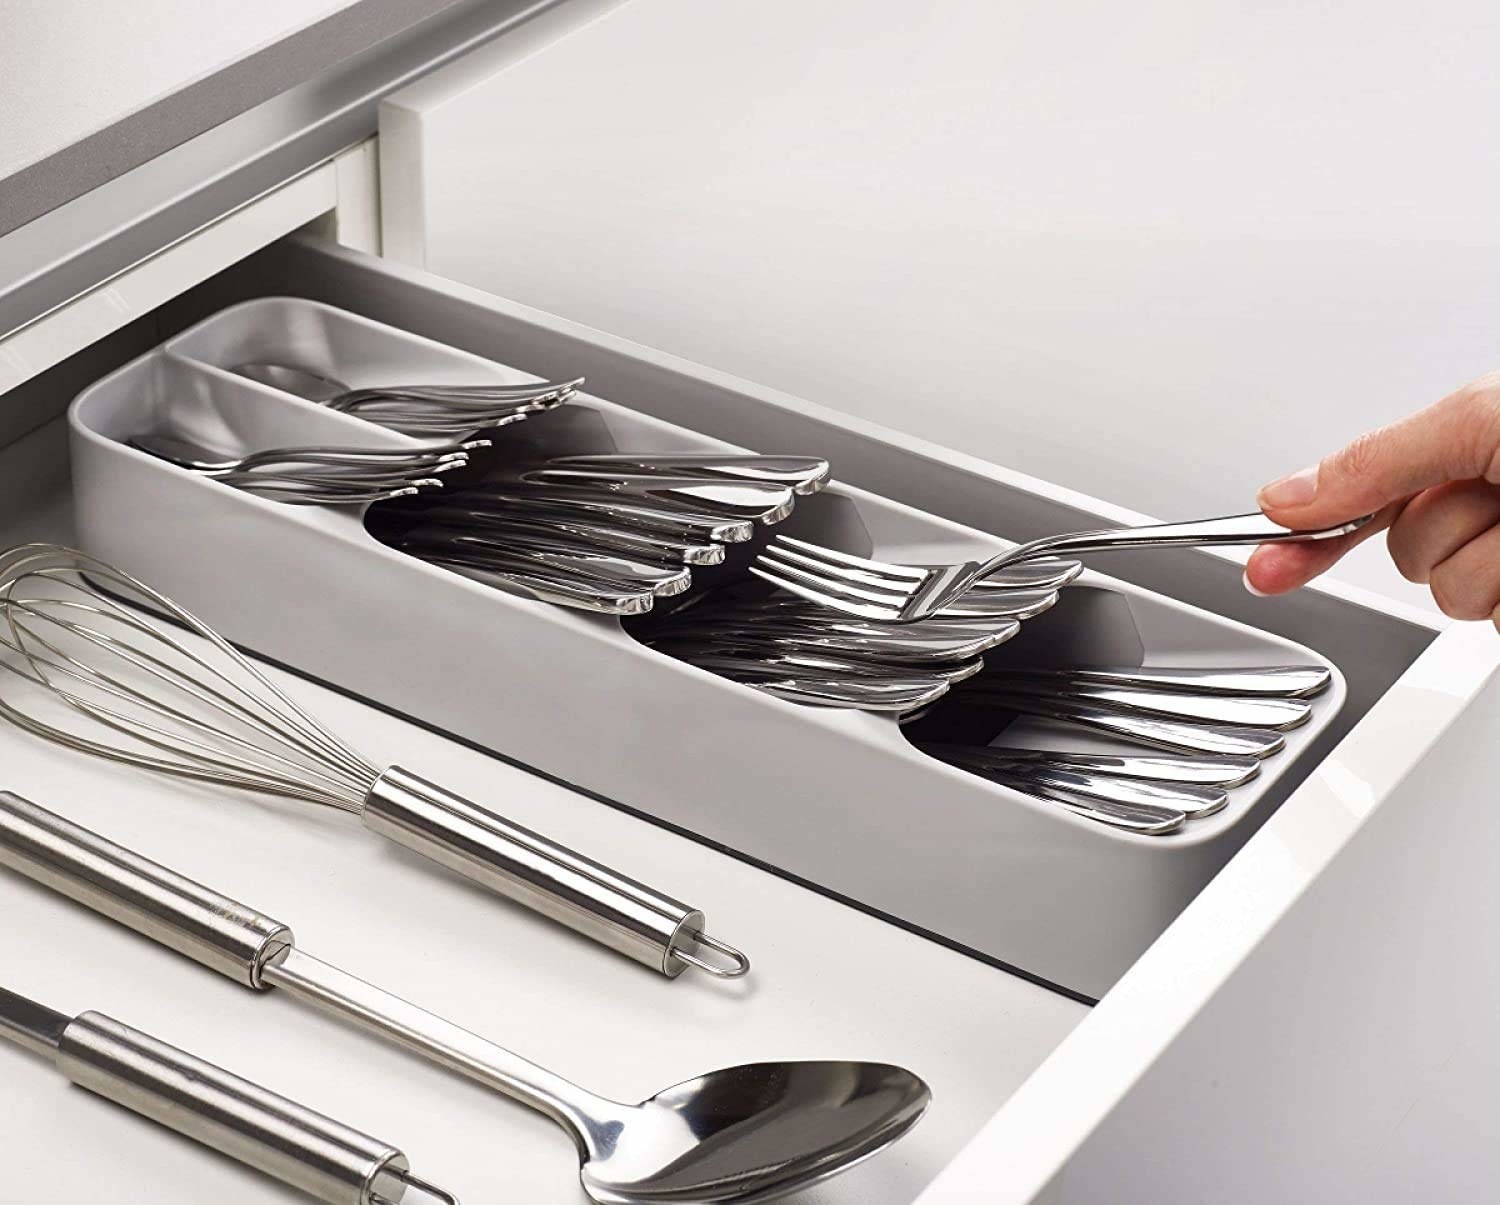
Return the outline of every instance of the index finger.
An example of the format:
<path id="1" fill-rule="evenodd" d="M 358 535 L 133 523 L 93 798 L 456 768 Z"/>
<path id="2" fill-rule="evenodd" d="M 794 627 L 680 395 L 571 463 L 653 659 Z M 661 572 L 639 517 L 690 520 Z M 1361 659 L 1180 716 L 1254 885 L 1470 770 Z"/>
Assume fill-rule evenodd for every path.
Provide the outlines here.
<path id="1" fill-rule="evenodd" d="M 1481 478 L 1500 482 L 1500 374 L 1485 378 L 1404 419 L 1364 435 L 1317 464 L 1265 486 L 1257 499 L 1268 517 L 1289 527 L 1309 529 L 1329 526 L 1389 506 L 1425 489 L 1451 481 Z M 1371 525 L 1363 533 L 1362 539 L 1379 529 Z"/>

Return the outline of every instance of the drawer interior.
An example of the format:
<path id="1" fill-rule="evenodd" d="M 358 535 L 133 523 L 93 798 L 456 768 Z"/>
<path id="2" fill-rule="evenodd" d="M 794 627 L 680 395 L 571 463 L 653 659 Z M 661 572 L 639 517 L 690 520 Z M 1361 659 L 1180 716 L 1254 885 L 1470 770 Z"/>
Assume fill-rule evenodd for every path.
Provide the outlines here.
<path id="1" fill-rule="evenodd" d="M 506 753 L 503 732 L 447 739 L 386 713 L 379 700 L 345 699 L 315 683 L 288 679 L 293 689 L 393 746 L 418 745 L 482 786 L 501 779 L 536 824 L 604 853 L 621 840 L 722 887 L 717 910 L 732 912 L 737 937 L 768 952 L 773 986 L 732 1002 L 739 1038 L 714 1038 L 730 1015 L 700 993 L 692 997 L 673 1037 L 673 1058 L 712 1048 L 719 1063 L 786 1053 L 787 1036 L 799 1028 L 808 1055 L 830 1053 L 816 1018 L 831 1001 L 862 1055 L 888 1056 L 932 1074 L 940 1096 L 928 1137 L 914 1137 L 905 1171 L 891 1177 L 881 1162 L 821 1192 L 817 1201 L 907 1201 L 1083 1015 L 1074 998 L 1099 992 L 1049 990 L 913 934 L 888 912 L 752 859 L 732 858 L 676 835 L 689 826 L 643 820 L 627 799 L 596 801 L 501 766 L 475 749 Z M 584 371 L 604 402 L 563 439 L 630 447 L 631 432 L 644 432 L 657 449 L 668 431 L 692 430 L 684 446 L 819 447 L 835 461 L 838 479 L 879 492 L 879 502 L 840 507 L 816 521 L 818 535 L 854 550 L 903 548 L 970 551 L 974 532 L 923 525 L 935 517 L 1012 539 L 1110 522 L 1110 516 L 959 463 L 934 464 L 924 451 L 729 380 L 706 380 L 663 357 L 458 289 L 436 291 L 385 267 L 306 238 L 277 244 L 9 395 L 6 403 L 53 414 L 90 381 L 229 304 L 270 296 L 301 296 L 346 308 L 538 376 Z M 1325 595 L 1306 594 L 1273 608 L 1242 595 L 1234 568 L 1206 555 L 1100 557 L 1115 577 L 1312 646 L 1338 666 L 1347 685 L 1346 703 L 1319 738 L 1308 764 L 1354 724 L 1433 639 L 1429 629 Z M 3 730 L 15 785 L 42 801 L 61 799 L 101 830 L 167 854 L 191 843 L 182 826 L 219 829 L 208 802 L 61 755 Z M 398 874 L 413 885 L 369 896 L 366 876 L 379 873 L 381 860 L 330 847 L 324 823 L 251 807 L 227 829 L 254 857 L 285 862 L 274 890 L 312 910 L 318 886 L 295 868 L 325 859 L 348 867 L 338 882 L 385 924 L 406 925 L 412 942 L 437 920 L 418 904 L 427 876 Z M 243 408 L 214 413 L 233 383 L 189 363 L 155 363 L 143 371 L 141 398 L 191 395 L 203 404 L 208 433 L 250 444 L 314 430 L 342 442 L 399 440 L 324 412 L 312 419 L 257 408 L 267 427 L 237 428 Z M 72 539 L 61 428 L 55 423 L 4 451 L 9 487 L 33 486 L 8 509 L 7 538 Z M 1164 627 L 1180 631 L 1180 612 L 1136 607 L 1089 631 L 1102 647 L 1060 647 L 1058 656 L 1142 656 Z M 628 967 L 608 969 L 600 982 L 622 1024 L 648 1024 L 681 999 L 663 1000 Z M 555 1004 L 594 952 L 570 950 L 553 972 L 536 977 L 535 1023 L 587 1021 L 584 1003 Z M 555 930 L 507 913 L 498 938 L 545 960 Z M 572 1200 L 572 1190 L 526 1157 L 513 1164 L 531 1200 Z M 1118 610 L 1120 591 L 1082 586 L 1053 613 L 1052 623 L 1077 620 L 1070 610 Z M 832 728 L 873 748 L 885 748 L 893 727 L 864 716 L 827 717 Z M 951 1067 L 932 1043 L 896 1038 L 936 1024 L 977 1055 Z M 457 1009 L 493 984 L 476 960 L 474 975 L 438 988 Z M 0 880 L 6 906 L 40 919 L 28 890 Z M 440 1080 L 412 1092 L 438 1117 L 450 1086 Z M 333 924 L 338 941 L 383 944 L 374 928 Z M 460 886 L 436 901 L 450 917 L 477 906 Z M 905 1013 L 874 1005 L 860 987 L 912 1000 Z M 87 948 L 97 924 L 73 916 L 65 936 Z M 510 1150 L 547 1143 L 521 1116 Z M 956 990 L 975 1006 L 948 1017 L 942 1005 Z M 193 999 L 199 983 L 190 969 L 175 989 Z M 852 989 L 832 996 L 812 983 L 828 977 Z M 1301 763 L 1279 781 L 1282 797 L 1309 766 Z M 212 982 L 201 1001 L 206 1012 L 222 1001 Z M 818 953 L 826 939 L 849 944 L 830 958 Z M 964 1036 L 963 1017 L 978 1018 L 983 1031 Z M 143 416 L 122 414 L 117 439 Z M 446 940 L 433 959 L 460 959 Z M 863 968 L 867 957 L 884 967 L 872 981 Z M 115 946 L 134 958 L 136 944 L 116 936 Z M 579 1055 L 598 1058 L 603 1048 L 590 1040 Z M 216 862 L 182 867 L 209 876 Z M 950 985 L 934 992 L 910 989 L 913 984 Z"/>

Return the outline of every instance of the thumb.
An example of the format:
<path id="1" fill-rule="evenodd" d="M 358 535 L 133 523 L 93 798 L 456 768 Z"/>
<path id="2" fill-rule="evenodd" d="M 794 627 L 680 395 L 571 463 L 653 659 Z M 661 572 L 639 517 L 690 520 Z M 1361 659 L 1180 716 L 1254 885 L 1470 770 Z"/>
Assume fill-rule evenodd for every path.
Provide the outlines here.
<path id="1" fill-rule="evenodd" d="M 1444 482 L 1482 478 L 1500 483 L 1500 374 L 1493 374 L 1393 424 L 1368 433 L 1313 466 L 1270 483 L 1261 490 L 1257 500 L 1267 515 L 1277 522 L 1295 528 L 1315 528 L 1333 525 L 1382 508 Z"/>

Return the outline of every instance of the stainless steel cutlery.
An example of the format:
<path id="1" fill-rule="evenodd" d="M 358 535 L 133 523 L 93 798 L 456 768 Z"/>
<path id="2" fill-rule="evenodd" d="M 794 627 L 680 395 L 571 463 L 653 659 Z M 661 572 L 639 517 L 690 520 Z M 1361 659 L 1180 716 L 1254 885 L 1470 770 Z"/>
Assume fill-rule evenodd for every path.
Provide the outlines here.
<path id="1" fill-rule="evenodd" d="M 1310 698 L 1326 690 L 1332 679 L 1331 671 L 1322 666 L 1294 665 L 1262 667 L 1143 666 L 1139 667 L 1073 666 L 1060 668 L 1008 667 L 1003 672 L 1007 680 L 1033 684 L 1040 689 L 1087 683 L 1136 690 L 1157 690 L 1205 695 L 1226 695 L 1250 698 Z"/>
<path id="2" fill-rule="evenodd" d="M 1038 667 L 1015 663 L 985 669 L 984 656 L 1052 606 L 1083 567 L 1057 554 L 1119 548 L 1323 539 L 1359 526 L 1295 533 L 1250 515 L 1196 523 L 1070 534 L 1030 542 L 979 563 L 890 563 L 774 532 L 748 570 L 776 591 L 732 581 L 709 589 L 636 633 L 660 653 L 791 702 L 920 719 L 947 695 L 966 708 L 1025 716 L 1177 755 L 1150 759 L 1094 753 L 1016 756 L 940 742 L 930 750 L 944 760 L 1107 824 L 1152 836 L 1169 833 L 1225 807 L 1229 790 L 1285 745 L 1283 733 L 1304 724 L 1329 675 L 1316 667 Z M 693 571 L 725 564 L 728 549 L 789 517 L 798 500 L 821 491 L 831 475 L 827 460 L 786 454 L 617 452 L 535 458 L 534 451 L 432 501 L 374 508 L 365 516 L 368 530 L 385 543 L 430 563 L 558 605 L 624 617 L 643 617 L 694 587 Z M 190 469 L 285 500 L 314 501 L 342 490 L 344 500 L 393 499 L 438 482 L 437 474 L 464 466 L 477 441 L 386 454 L 326 448 L 272 449 L 233 459 L 161 432 L 135 440 L 136 446 Z M 475 390 L 350 390 L 275 366 L 247 365 L 240 371 L 365 418 L 399 427 L 433 419 L 435 406 L 448 406 L 441 423 L 473 419 L 482 405 L 496 421 L 512 422 L 565 401 L 577 383 Z"/>
<path id="3" fill-rule="evenodd" d="M 964 695 L 964 704 L 1061 721 L 1134 744 L 1184 753 L 1266 758 L 1285 747 L 1285 736 L 1278 731 L 1246 726 L 1215 725 L 1128 710 L 1070 698 L 984 691 Z"/>
<path id="4" fill-rule="evenodd" d="M 749 539 L 757 527 L 779 523 L 791 513 L 798 498 L 816 492 L 827 479 L 828 462 L 804 457 L 741 455 L 634 454 L 506 463 L 482 483 L 446 493 L 440 504 L 417 510 L 372 511 L 366 525 L 380 540 L 424 560 L 515 587 L 550 602 L 618 615 L 638 615 L 650 610 L 655 600 L 682 592 L 692 583 L 690 568 L 723 563 L 727 546 Z"/>
<path id="5" fill-rule="evenodd" d="M 709 1072 L 634 1104 L 601 1097 L 545 1068 L 301 950 L 289 926 L 7 792 L 0 792 L 0 863 L 254 990 L 280 989 L 312 1007 L 367 1030 L 545 1114 L 568 1133 L 579 1149 L 581 1186 L 600 1205 L 652 1205 L 659 1202 L 755 1202 L 784 1194 L 831 1176 L 897 1140 L 919 1120 L 931 1097 L 925 1082 L 906 1070 L 886 1064 L 840 1061 L 758 1063 Z"/>
<path id="6" fill-rule="evenodd" d="M 713 476 L 791 488 L 798 496 L 817 493 L 830 480 L 831 470 L 828 460 L 813 457 L 764 455 L 757 453 L 611 453 L 566 456 L 550 459 L 549 464 L 556 480 L 611 480 L 623 475 L 667 477 L 682 476 L 693 478 Z"/>
<path id="7" fill-rule="evenodd" d="M 443 485 L 440 475 L 467 466 L 471 451 L 488 445 L 488 441 L 476 440 L 410 449 L 376 449 L 323 446 L 265 449 L 236 456 L 210 449 L 172 431 L 155 431 L 132 436 L 130 446 L 195 473 L 287 503 L 310 505 L 356 505 L 408 496 Z"/>
<path id="8" fill-rule="evenodd" d="M 1005 550 L 985 561 L 971 561 L 938 566 L 884 566 L 871 561 L 852 566 L 848 556 L 799 541 L 776 538 L 759 556 L 750 571 L 773 585 L 826 608 L 882 622 L 911 623 L 938 615 L 972 596 L 993 575 L 1040 558 L 1131 548 L 1216 546 L 1315 541 L 1342 536 L 1358 529 L 1373 516 L 1317 531 L 1294 531 L 1278 526 L 1259 512 L 1193 522 L 1080 532 L 1043 538 Z"/>
<path id="9" fill-rule="evenodd" d="M 584 379 L 507 385 L 401 385 L 355 388 L 321 373 L 292 365 L 260 362 L 239 364 L 232 370 L 247 378 L 313 402 L 408 434 L 461 436 L 513 423 L 563 404 L 574 396 Z"/>
<path id="10" fill-rule="evenodd" d="M 1315 704 L 1310 700 L 1329 686 L 1332 672 L 1317 666 L 1084 666 L 1062 668 L 997 666 L 970 679 L 952 695 L 954 707 L 1040 719 L 1057 731 L 1078 730 L 1126 746 L 1121 753 L 985 744 L 930 738 L 913 727 L 915 744 L 934 757 L 1111 825 L 1152 836 L 1178 831 L 1186 822 L 1218 812 L 1229 802 L 1228 792 L 1255 777 L 1263 760 L 1284 748 L 1285 732 L 1306 723 Z M 1172 751 L 1168 754 L 1131 752 L 1129 746 Z"/>
<path id="11" fill-rule="evenodd" d="M 904 714 L 927 707 L 956 683 L 975 676 L 982 667 L 982 654 L 1015 637 L 1023 621 L 1043 613 L 1057 602 L 1058 592 L 1038 583 L 1067 581 L 1077 574 L 1077 565 L 1052 563 L 1042 573 L 1019 578 L 1015 589 L 988 589 L 969 614 L 945 614 L 919 624 L 896 626 L 871 622 L 833 613 L 786 594 L 766 592 L 754 583 L 733 583 L 705 593 L 658 622 L 639 628 L 637 638 L 666 654 L 788 700 L 828 707 L 850 708 Z"/>
<path id="12" fill-rule="evenodd" d="M 1262 759 L 1246 756 L 1182 756 L 1147 754 L 1109 754 L 1070 752 L 1061 750 L 1004 746 L 981 746 L 919 741 L 917 746 L 945 760 L 966 762 L 980 769 L 1008 770 L 1028 765 L 1043 764 L 1104 776 L 1129 778 L 1152 782 L 1213 786 L 1227 788 L 1242 785 L 1259 774 Z"/>
<path id="13" fill-rule="evenodd" d="M 1069 683 L 1050 681 L 1039 687 L 1033 680 L 1011 680 L 1003 671 L 987 676 L 982 686 L 968 697 L 978 699 L 990 694 L 1013 697 L 1019 695 L 1041 699 L 1066 699 L 1141 716 L 1199 723 L 1287 731 L 1306 722 L 1311 712 L 1311 703 L 1300 699 L 1266 698 L 1156 690 L 1136 690 L 1087 682 Z"/>

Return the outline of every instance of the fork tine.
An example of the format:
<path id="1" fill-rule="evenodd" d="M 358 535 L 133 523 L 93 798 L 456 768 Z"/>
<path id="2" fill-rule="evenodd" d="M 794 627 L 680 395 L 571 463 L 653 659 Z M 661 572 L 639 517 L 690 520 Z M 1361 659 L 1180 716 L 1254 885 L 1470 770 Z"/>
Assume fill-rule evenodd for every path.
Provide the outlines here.
<path id="1" fill-rule="evenodd" d="M 776 560 L 784 564 L 799 565 L 822 575 L 848 583 L 859 583 L 889 590 L 895 593 L 903 592 L 908 594 L 920 585 L 920 580 L 912 580 L 885 575 L 821 560 L 807 556 L 792 548 L 775 546 L 766 550 L 775 553 Z"/>
<path id="2" fill-rule="evenodd" d="M 782 559 L 777 549 L 769 547 L 757 558 L 757 563 L 815 587 L 834 591 L 852 599 L 896 607 L 902 606 L 911 595 L 911 589 L 897 590 L 850 582 L 837 571 L 823 570 L 819 572 L 812 572 Z"/>
<path id="3" fill-rule="evenodd" d="M 789 545 L 805 555 L 828 563 L 919 583 L 926 577 L 926 569 L 862 558 L 849 553 L 815 544 L 779 533 L 773 542 L 783 545 Z"/>
<path id="4" fill-rule="evenodd" d="M 762 567 L 756 562 L 747 567 L 751 574 L 771 584 L 821 606 L 871 620 L 889 622 L 899 618 L 900 611 L 895 607 L 856 602 L 820 591 L 783 577 Z"/>

